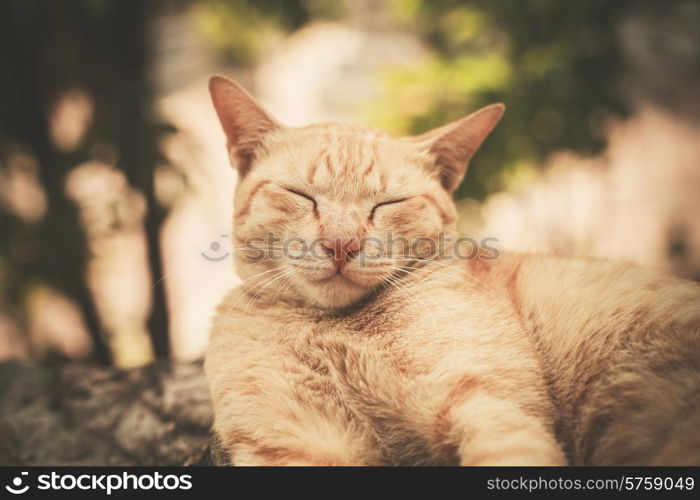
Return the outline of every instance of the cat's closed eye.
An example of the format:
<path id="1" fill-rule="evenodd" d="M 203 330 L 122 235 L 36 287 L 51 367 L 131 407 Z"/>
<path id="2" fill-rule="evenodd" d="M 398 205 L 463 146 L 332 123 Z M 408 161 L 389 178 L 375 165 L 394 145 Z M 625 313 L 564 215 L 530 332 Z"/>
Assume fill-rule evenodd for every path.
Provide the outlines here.
<path id="1" fill-rule="evenodd" d="M 373 220 L 375 213 L 377 209 L 384 206 L 397 204 L 405 201 L 409 199 L 407 198 L 397 198 L 399 199 L 394 199 L 379 203 L 375 205 L 372 209 L 370 213 L 369 220 Z"/>
<path id="2" fill-rule="evenodd" d="M 299 197 L 304 198 L 309 201 L 313 203 L 313 207 L 315 211 L 317 207 L 317 203 L 316 201 L 312 196 L 305 193 L 292 188 L 286 187 L 284 187 L 285 190 Z"/>

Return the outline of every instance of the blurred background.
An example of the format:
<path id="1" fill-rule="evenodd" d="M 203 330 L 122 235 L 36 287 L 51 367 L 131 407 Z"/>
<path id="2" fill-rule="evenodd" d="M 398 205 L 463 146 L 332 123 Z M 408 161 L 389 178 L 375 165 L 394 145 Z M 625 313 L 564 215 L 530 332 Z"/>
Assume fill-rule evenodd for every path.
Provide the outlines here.
<path id="1" fill-rule="evenodd" d="M 233 77 L 247 87 L 279 120 L 292 126 L 321 121 L 357 122 L 378 126 L 397 134 L 419 133 L 498 100 L 507 103 L 507 116 L 472 163 L 466 181 L 457 194 L 464 234 L 497 237 L 501 248 L 622 259 L 698 280 L 700 271 L 700 1 L 553 0 L 257 0 L 0 0 L 0 358 L 52 362 L 88 360 L 125 367 L 142 365 L 156 358 L 197 359 L 204 353 L 213 307 L 237 281 L 228 249 L 235 175 L 226 158 L 224 139 L 208 98 L 207 79 L 214 72 Z"/>

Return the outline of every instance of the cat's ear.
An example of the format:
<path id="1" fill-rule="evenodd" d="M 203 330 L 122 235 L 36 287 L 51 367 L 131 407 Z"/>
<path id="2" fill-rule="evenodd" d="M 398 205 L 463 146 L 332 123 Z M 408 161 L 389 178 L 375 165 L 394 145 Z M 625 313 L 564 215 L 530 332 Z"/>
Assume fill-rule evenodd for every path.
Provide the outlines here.
<path id="1" fill-rule="evenodd" d="M 209 82 L 209 88 L 213 103 L 215 109 L 227 138 L 227 145 L 231 162 L 238 170 L 241 177 L 247 173 L 255 157 L 256 152 L 266 134 L 280 128 L 279 124 L 262 108 L 248 92 L 239 85 L 231 80 L 220 76 L 213 76 Z"/>
<path id="2" fill-rule="evenodd" d="M 458 187 L 465 175 L 469 162 L 482 143 L 500 120 L 505 110 L 505 106 L 501 103 L 496 103 L 485 107 L 467 116 L 413 138 L 423 149 L 428 151 L 433 157 L 436 165 L 440 172 L 440 178 L 443 186 L 450 194 Z"/>

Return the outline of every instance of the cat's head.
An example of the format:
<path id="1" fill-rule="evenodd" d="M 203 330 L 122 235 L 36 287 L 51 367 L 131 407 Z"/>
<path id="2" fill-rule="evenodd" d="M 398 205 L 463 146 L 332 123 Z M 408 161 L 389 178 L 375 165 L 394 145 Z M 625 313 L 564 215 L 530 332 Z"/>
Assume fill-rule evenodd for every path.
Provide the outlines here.
<path id="1" fill-rule="evenodd" d="M 503 104 L 488 106 L 466 117 L 416 137 L 395 138 L 376 130 L 346 125 L 326 124 L 297 128 L 284 127 L 275 120 L 239 85 L 222 77 L 213 77 L 209 83 L 212 99 L 227 138 L 230 158 L 239 173 L 234 206 L 234 250 L 238 272 L 252 290 L 300 299 L 307 304 L 326 309 L 339 309 L 352 305 L 392 282 L 406 268 L 409 273 L 413 263 L 437 257 L 440 234 L 453 235 L 456 213 L 451 195 L 464 177 L 469 160 L 503 114 Z"/>

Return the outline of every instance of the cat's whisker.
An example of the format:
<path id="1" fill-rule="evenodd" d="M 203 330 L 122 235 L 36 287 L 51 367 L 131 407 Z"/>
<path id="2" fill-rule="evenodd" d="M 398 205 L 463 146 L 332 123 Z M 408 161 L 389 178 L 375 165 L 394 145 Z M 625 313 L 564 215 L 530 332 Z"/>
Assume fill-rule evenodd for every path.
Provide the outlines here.
<path id="1" fill-rule="evenodd" d="M 152 286 L 152 288 L 154 288 L 164 280 L 166 279 L 169 274 L 169 272 L 165 272 L 157 281 L 156 280 Z"/>
<path id="2" fill-rule="evenodd" d="M 420 289 L 419 286 L 420 283 L 409 283 L 402 281 L 399 276 L 397 279 L 398 284 L 408 290 L 409 292 L 413 290 L 413 298 L 418 305 L 419 303 L 419 308 L 422 307 L 420 300 L 424 295 L 428 293 L 428 289 Z M 427 297 L 444 315 L 446 313 L 440 304 L 439 304 L 428 294 Z M 435 327 L 436 323 L 434 313 L 431 309 L 425 308 L 430 314 L 430 315 Z M 398 266 L 391 266 L 397 269 L 406 272 L 406 270 Z M 421 293 L 415 292 L 417 288 Z M 412 274 L 410 270 L 407 274 Z"/>
<path id="3" fill-rule="evenodd" d="M 258 299 L 265 289 L 274 283 L 290 275 L 297 271 L 293 269 L 287 269 L 280 272 L 280 273 L 264 281 L 266 284 L 260 288 L 257 292 L 249 301 L 243 309 L 244 314 L 252 304 Z"/>
<path id="4" fill-rule="evenodd" d="M 291 286 L 293 282 L 289 277 L 291 275 L 287 275 L 285 278 L 286 281 L 283 284 L 283 285 L 279 287 L 277 292 L 273 298 L 271 299 L 271 303 L 275 303 L 277 299 L 283 292 L 286 293 L 286 292 Z"/>
<path id="5" fill-rule="evenodd" d="M 436 325 L 435 320 L 433 312 L 428 309 L 423 307 L 419 300 L 415 300 L 421 297 L 414 291 L 410 288 L 408 284 L 404 282 L 398 277 L 392 275 L 387 278 L 387 282 L 397 290 L 401 294 L 405 296 L 407 295 L 412 298 L 414 303 L 418 308 L 423 319 L 425 316 L 424 312 L 427 311 L 430 313 L 431 319 L 435 327 Z M 397 266 L 391 266 L 398 268 Z"/>
<path id="6" fill-rule="evenodd" d="M 248 277 L 240 284 L 243 290 L 251 291 L 255 285 L 254 281 L 262 279 L 262 283 L 267 278 L 269 273 L 273 273 L 280 270 L 277 268 L 273 268 L 258 273 Z M 227 310 L 227 316 L 231 315 L 235 306 L 247 295 L 244 293 L 238 296 L 235 300 L 231 301 Z M 256 284 L 260 285 L 261 283 Z"/>

